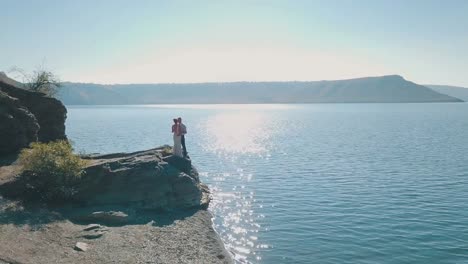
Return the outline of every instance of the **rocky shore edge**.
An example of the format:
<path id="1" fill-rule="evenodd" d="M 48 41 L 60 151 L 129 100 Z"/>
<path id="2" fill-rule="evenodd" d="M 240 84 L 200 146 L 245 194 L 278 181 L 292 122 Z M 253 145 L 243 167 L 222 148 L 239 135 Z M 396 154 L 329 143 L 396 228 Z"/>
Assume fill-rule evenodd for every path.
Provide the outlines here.
<path id="1" fill-rule="evenodd" d="M 209 187 L 200 182 L 196 168 L 192 165 L 190 160 L 170 155 L 167 146 L 153 149 L 131 153 L 120 153 L 105 155 L 94 155 L 82 157 L 89 160 L 76 198 L 73 202 L 59 206 L 20 202 L 23 194 L 19 165 L 13 163 L 0 168 L 0 263 L 203 263 L 232 263 L 233 261 L 212 225 L 212 215 L 207 210 L 210 199 Z"/>

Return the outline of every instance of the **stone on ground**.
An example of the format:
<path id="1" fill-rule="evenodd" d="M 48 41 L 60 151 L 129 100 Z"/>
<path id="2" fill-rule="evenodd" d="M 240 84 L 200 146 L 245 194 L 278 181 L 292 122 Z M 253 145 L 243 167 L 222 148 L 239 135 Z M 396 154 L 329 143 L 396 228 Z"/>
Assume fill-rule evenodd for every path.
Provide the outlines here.
<path id="1" fill-rule="evenodd" d="M 87 243 L 81 242 L 77 242 L 74 248 L 74 249 L 78 251 L 82 251 L 84 252 L 88 250 L 89 249 L 89 245 Z"/>

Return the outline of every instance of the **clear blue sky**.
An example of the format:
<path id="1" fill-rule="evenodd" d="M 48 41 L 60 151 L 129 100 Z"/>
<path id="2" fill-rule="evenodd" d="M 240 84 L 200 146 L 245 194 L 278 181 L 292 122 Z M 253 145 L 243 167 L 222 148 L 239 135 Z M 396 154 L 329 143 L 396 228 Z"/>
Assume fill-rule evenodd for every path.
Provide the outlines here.
<path id="1" fill-rule="evenodd" d="M 42 64 L 58 73 L 63 80 L 105 83 L 135 83 L 168 82 L 302 80 L 338 79 L 389 74 L 399 74 L 417 83 L 458 85 L 468 87 L 468 0 L 392 0 L 256 1 L 180 1 L 62 0 L 0 0 L 2 36 L 0 40 L 0 70 L 7 71 L 14 65 L 29 71 Z"/>

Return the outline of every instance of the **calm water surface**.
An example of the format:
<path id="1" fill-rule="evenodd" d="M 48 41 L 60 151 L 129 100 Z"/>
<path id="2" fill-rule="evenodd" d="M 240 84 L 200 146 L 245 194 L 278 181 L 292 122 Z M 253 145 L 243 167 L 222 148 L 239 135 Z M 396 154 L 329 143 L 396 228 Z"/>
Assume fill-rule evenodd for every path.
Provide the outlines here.
<path id="1" fill-rule="evenodd" d="M 106 153 L 141 150 L 173 142 L 170 130 L 172 117 L 182 116 L 188 128 L 187 143 L 190 156 L 215 195 L 210 208 L 215 217 L 214 224 L 228 248 L 240 263 L 468 263 L 468 104 L 326 104 L 304 105 L 249 105 L 75 106 L 68 106 L 67 133 L 78 151 Z"/>

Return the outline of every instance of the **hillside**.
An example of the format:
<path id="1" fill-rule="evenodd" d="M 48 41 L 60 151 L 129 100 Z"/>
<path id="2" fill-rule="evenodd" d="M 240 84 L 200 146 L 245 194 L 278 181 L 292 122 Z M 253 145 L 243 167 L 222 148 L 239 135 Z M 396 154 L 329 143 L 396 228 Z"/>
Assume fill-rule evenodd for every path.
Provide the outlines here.
<path id="1" fill-rule="evenodd" d="M 424 85 L 442 94 L 444 94 L 461 99 L 465 101 L 468 101 L 468 88 L 454 86 L 440 85 Z"/>
<path id="2" fill-rule="evenodd" d="M 397 75 L 371 77 L 345 80 L 331 81 L 296 82 L 246 82 L 212 83 L 168 84 L 126 84 L 108 85 L 66 82 L 59 94 L 59 99 L 68 105 L 99 105 L 122 104 L 160 104 L 195 103 L 364 103 L 381 102 L 385 103 L 408 102 L 449 102 L 468 101 L 468 89 L 454 86 L 432 85 L 423 86 L 408 81 Z M 9 78 L 4 73 L 0 71 L 0 79 L 6 83 L 21 86 L 19 82 Z"/>
<path id="3" fill-rule="evenodd" d="M 331 81 L 294 82 L 244 82 L 210 83 L 170 84 L 126 84 L 108 85 L 77 83 L 65 83 L 59 98 L 66 104 L 146 104 L 221 103 L 387 103 L 410 102 L 457 102 L 462 101 L 450 96 L 438 93 L 426 87 L 406 80 L 402 77 L 397 75 L 370 77 L 354 79 Z"/>

